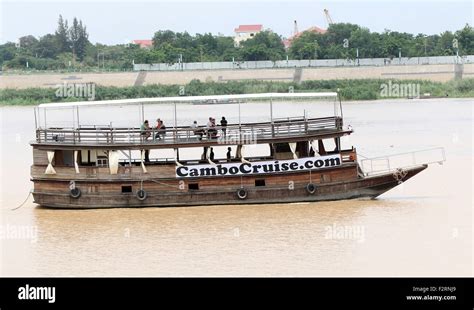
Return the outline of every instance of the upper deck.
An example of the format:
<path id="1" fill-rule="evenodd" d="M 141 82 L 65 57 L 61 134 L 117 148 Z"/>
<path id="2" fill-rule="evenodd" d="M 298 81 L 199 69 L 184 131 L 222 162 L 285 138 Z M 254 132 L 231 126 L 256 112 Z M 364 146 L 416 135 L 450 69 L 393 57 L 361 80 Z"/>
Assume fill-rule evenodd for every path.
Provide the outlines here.
<path id="1" fill-rule="evenodd" d="M 261 144 L 305 141 L 337 137 L 350 134 L 353 130 L 343 128 L 342 108 L 340 102 L 336 102 L 337 93 L 284 93 L 282 94 L 259 94 L 243 95 L 153 98 L 89 102 L 46 104 L 41 105 L 35 109 L 36 131 L 36 139 L 30 143 L 36 148 L 43 149 L 75 149 L 80 148 L 95 149 L 150 149 L 210 146 L 222 144 L 229 145 Z M 129 127 L 106 125 L 79 125 L 79 108 L 86 106 L 135 105 L 139 108 L 141 117 L 140 121 L 143 122 L 145 104 L 152 103 L 175 103 L 174 126 L 167 126 L 165 131 L 153 128 L 144 132 L 139 127 Z M 334 98 L 334 116 L 313 118 L 300 117 L 275 118 L 271 116 L 269 121 L 264 122 L 244 123 L 240 121 L 240 104 L 244 103 L 264 100 L 269 101 L 271 114 L 273 100 L 298 98 L 309 99 L 323 97 Z M 208 102 L 210 99 L 225 102 L 239 103 L 239 122 L 230 124 L 225 127 L 216 126 L 214 132 L 209 131 L 207 127 L 177 126 L 176 103 L 191 103 Z M 46 123 L 46 110 L 51 109 L 72 109 L 75 120 L 71 126 L 51 126 Z M 39 109 L 44 109 L 44 124 L 41 125 Z M 340 108 L 340 115 L 336 115 L 336 108 Z"/>
<path id="2" fill-rule="evenodd" d="M 36 130 L 36 140 L 30 143 L 38 148 L 45 147 L 52 147 L 62 149 L 82 147 L 107 149 L 122 148 L 132 149 L 155 148 L 172 148 L 206 146 L 225 144 L 229 145 L 265 143 L 294 142 L 308 140 L 322 139 L 350 134 L 353 130 L 343 128 L 342 118 L 338 117 L 324 117 L 326 118 L 276 120 L 272 122 L 260 123 L 230 124 L 226 128 L 225 136 L 221 126 L 216 126 L 217 135 L 210 135 L 205 127 L 192 128 L 188 126 L 168 128 L 164 131 L 150 128 L 148 139 L 139 128 L 126 128 L 81 126 L 77 128 L 49 128 Z"/>

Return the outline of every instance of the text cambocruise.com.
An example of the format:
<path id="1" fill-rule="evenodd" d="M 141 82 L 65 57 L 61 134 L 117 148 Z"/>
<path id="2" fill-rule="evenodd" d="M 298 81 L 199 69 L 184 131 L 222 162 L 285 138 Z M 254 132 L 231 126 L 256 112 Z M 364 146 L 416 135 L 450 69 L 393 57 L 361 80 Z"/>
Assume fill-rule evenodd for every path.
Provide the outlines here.
<path id="1" fill-rule="evenodd" d="M 288 160 L 281 160 L 257 162 L 234 163 L 220 164 L 212 164 L 185 166 L 176 166 L 176 177 L 181 178 L 192 177 L 215 176 L 230 176 L 241 175 L 258 174 L 273 173 L 293 171 L 300 171 L 320 169 L 342 165 L 340 155 L 330 155 L 328 156 L 316 157 Z"/>

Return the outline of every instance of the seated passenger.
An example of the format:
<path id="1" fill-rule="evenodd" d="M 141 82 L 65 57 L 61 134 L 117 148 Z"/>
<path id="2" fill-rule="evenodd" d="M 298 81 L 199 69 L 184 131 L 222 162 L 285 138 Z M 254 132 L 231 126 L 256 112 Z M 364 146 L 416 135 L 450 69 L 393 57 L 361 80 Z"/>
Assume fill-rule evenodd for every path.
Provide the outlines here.
<path id="1" fill-rule="evenodd" d="M 150 128 L 148 120 L 145 120 L 143 124 L 141 125 L 140 130 L 140 134 L 146 141 L 151 135 L 151 128 Z"/>
<path id="2" fill-rule="evenodd" d="M 217 131 L 215 121 L 215 119 L 211 117 L 210 116 L 209 121 L 207 124 L 207 134 L 208 138 L 212 139 L 217 137 Z"/>
<path id="3" fill-rule="evenodd" d="M 197 136 L 198 136 L 199 141 L 200 140 L 202 140 L 202 136 L 204 135 L 204 130 L 200 128 L 199 127 L 197 123 L 197 121 L 194 121 L 192 125 L 191 126 L 192 130 L 193 128 L 193 133 Z"/>
<path id="4" fill-rule="evenodd" d="M 166 127 L 161 119 L 157 119 L 157 123 L 156 130 L 155 139 L 161 140 L 162 136 L 164 139 L 164 135 L 166 134 Z"/>

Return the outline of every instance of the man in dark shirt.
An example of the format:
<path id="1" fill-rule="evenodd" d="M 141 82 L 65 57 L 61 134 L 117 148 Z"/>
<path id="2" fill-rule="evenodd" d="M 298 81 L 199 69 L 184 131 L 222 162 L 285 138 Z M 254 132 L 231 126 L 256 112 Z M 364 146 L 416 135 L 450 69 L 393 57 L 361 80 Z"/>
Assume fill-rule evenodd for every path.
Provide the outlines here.
<path id="1" fill-rule="evenodd" d="M 227 158 L 227 162 L 231 162 L 231 147 L 228 147 L 226 156 Z"/>
<path id="2" fill-rule="evenodd" d="M 222 129 L 223 135 L 225 138 L 226 134 L 226 130 L 228 128 L 226 128 L 228 123 L 224 116 L 223 116 L 220 122 Z"/>

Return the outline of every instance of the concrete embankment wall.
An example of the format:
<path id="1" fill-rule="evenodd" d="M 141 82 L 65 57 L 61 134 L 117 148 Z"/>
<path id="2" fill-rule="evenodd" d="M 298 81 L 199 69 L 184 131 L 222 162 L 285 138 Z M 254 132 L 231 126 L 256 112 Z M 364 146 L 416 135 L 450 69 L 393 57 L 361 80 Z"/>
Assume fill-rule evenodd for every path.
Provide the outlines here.
<path id="1" fill-rule="evenodd" d="M 457 78 L 474 78 L 474 63 L 461 65 L 451 64 L 427 65 L 411 65 L 360 67 L 328 67 L 306 68 L 264 69 L 205 70 L 173 71 L 159 71 L 111 73 L 79 73 L 53 74 L 38 74 L 4 75 L 0 76 L 0 88 L 56 87 L 56 85 L 66 83 L 94 83 L 98 85 L 122 87 L 126 86 L 160 84 L 185 84 L 194 79 L 204 81 L 211 81 L 250 80 L 299 82 L 309 80 L 356 79 L 380 78 L 385 79 L 419 79 L 444 82 Z"/>

